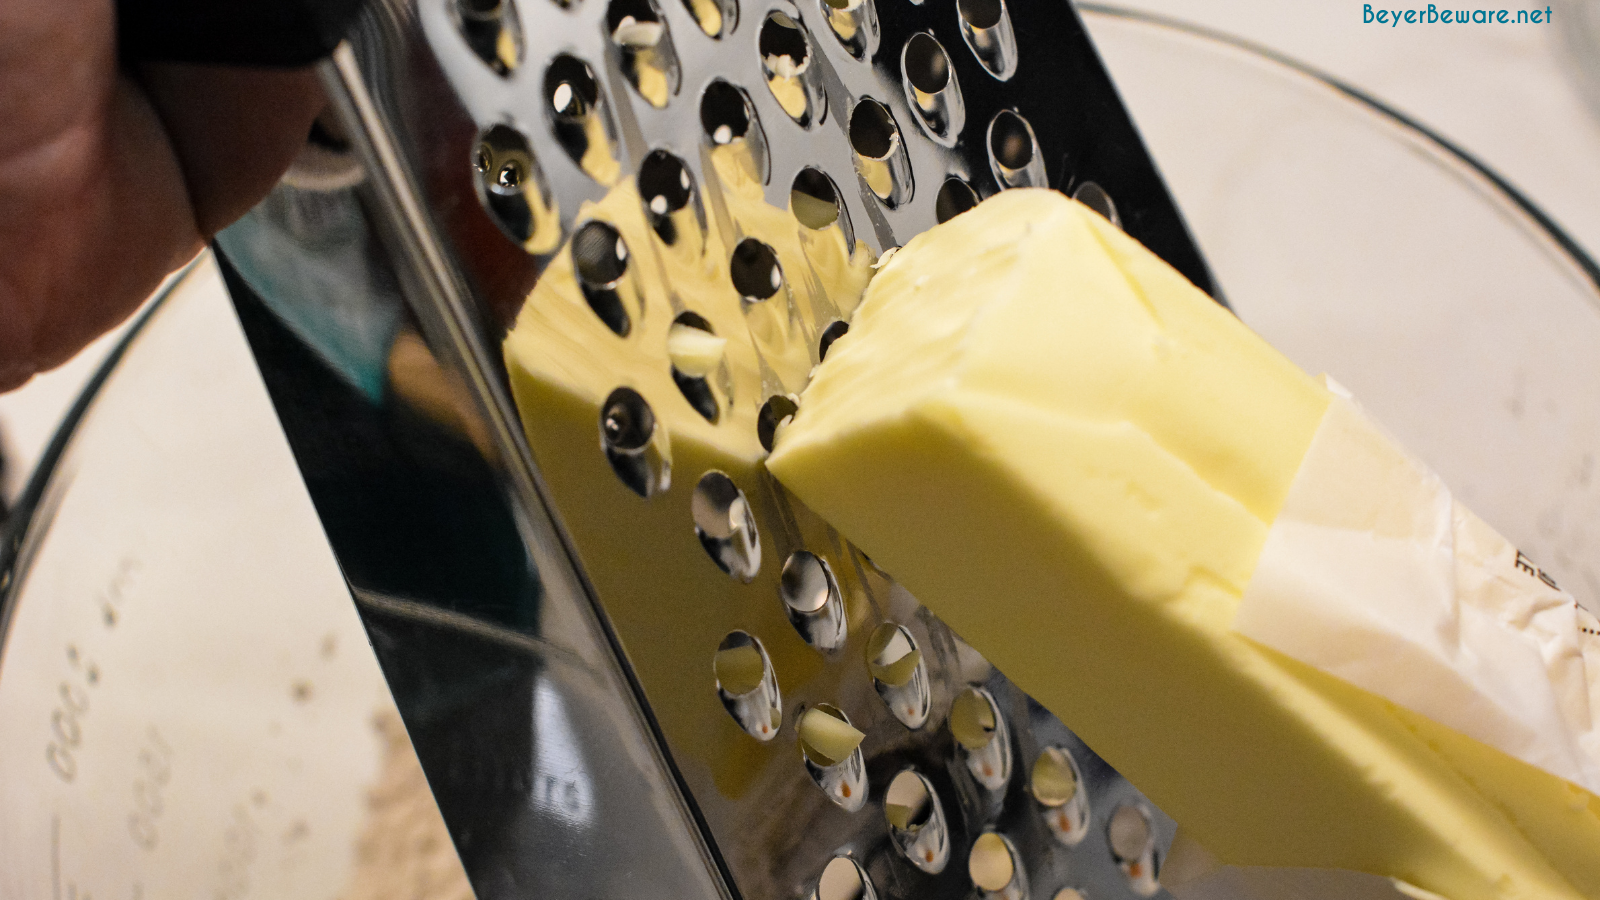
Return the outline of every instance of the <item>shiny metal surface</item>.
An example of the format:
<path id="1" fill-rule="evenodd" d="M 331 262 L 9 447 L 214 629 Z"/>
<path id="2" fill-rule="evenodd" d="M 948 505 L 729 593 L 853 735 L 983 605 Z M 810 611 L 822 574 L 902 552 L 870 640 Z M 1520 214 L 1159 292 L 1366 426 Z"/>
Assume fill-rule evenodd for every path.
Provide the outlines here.
<path id="1" fill-rule="evenodd" d="M 1172 826 L 1157 815 L 1142 874 L 1114 855 L 1102 834 L 1113 811 L 1138 793 L 766 475 L 760 464 L 820 355 L 846 326 L 873 257 L 1004 187 L 1102 185 L 1129 230 L 1204 286 L 1210 280 L 1069 7 L 1063 4 L 682 3 L 621 0 L 575 4 L 427 2 L 375 4 L 324 79 L 368 179 L 350 196 L 379 242 L 366 251 L 371 313 L 325 327 L 333 335 L 387 323 L 387 388 L 331 415 L 326 338 L 286 342 L 286 323 L 316 318 L 304 290 L 273 285 L 278 273 L 313 268 L 327 241 L 302 225 L 328 198 L 282 192 L 251 221 L 291 237 L 262 257 L 260 234 L 225 237 L 246 330 L 478 895 L 507 896 L 531 885 L 572 889 L 570 877 L 632 893 L 969 897 L 975 890 L 966 862 L 981 834 L 1002 834 L 1016 869 L 1000 896 L 1049 896 L 1068 886 L 1102 897 L 1144 896 Z M 562 671 L 563 660 L 589 675 L 560 691 L 602 722 L 579 740 L 600 791 L 626 783 L 639 799 L 629 814 L 580 827 L 521 777 L 544 721 L 528 714 L 530 673 Z M 1077 760 L 1089 821 L 1076 845 L 1058 840 L 1027 782 L 1034 757 L 1048 746 Z M 559 322 L 521 326 L 612 363 L 569 383 L 555 354 L 515 360 L 511 386 L 497 344 L 529 310 Z M 942 830 L 908 841 L 892 830 L 883 801 L 895 775 L 911 770 L 936 798 Z M 794 726 L 805 712 L 824 712 L 860 731 L 859 745 L 839 760 L 797 746 Z M 982 741 L 959 741 L 951 710 L 961 695 L 978 697 L 990 723 Z M 841 856 L 860 876 L 858 888 L 823 887 Z M 708 336 L 728 343 L 709 361 L 694 355 Z"/>
<path id="2" fill-rule="evenodd" d="M 578 580 L 540 507 L 519 506 L 515 446 L 488 426 L 493 395 L 458 375 L 475 349 L 447 308 L 430 320 L 412 316 L 402 300 L 398 281 L 431 273 L 391 268 L 366 211 L 404 200 L 378 193 L 370 179 L 333 191 L 299 189 L 289 182 L 218 241 L 240 319 L 328 537 L 473 887 L 480 898 L 588 891 L 664 897 L 719 896 L 722 888 Z M 457 362 L 447 370 L 419 337 L 424 331 Z"/>

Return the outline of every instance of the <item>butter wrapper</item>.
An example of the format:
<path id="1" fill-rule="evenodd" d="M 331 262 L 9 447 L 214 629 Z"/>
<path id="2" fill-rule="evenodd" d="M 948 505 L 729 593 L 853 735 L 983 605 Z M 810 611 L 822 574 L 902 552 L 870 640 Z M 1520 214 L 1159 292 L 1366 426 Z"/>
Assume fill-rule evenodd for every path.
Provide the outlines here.
<path id="1" fill-rule="evenodd" d="M 1233 626 L 1239 633 L 1596 793 L 1600 788 L 1600 621 L 1516 548 L 1458 502 L 1434 472 L 1406 452 L 1334 384 L 1334 396 L 1269 535 Z"/>

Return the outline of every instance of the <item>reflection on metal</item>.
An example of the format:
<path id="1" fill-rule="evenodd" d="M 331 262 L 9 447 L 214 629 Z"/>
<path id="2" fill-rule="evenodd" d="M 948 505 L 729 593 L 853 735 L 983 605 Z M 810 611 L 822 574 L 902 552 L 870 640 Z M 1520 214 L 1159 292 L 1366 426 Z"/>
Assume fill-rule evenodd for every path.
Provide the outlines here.
<path id="1" fill-rule="evenodd" d="M 822 120 L 827 113 L 827 96 L 822 89 L 810 39 L 802 25 L 785 13 L 773 11 L 763 21 L 759 36 L 759 47 L 766 83 L 779 106 L 799 125 L 808 128 Z"/>
<path id="2" fill-rule="evenodd" d="M 801 169 L 795 176 L 790 193 L 789 209 L 799 223 L 812 231 L 820 232 L 837 231 L 845 247 L 854 246 L 855 237 L 847 208 L 836 184 L 827 174 L 819 169 L 809 166 Z"/>
<path id="3" fill-rule="evenodd" d="M 704 248 L 705 215 L 691 173 L 682 160 L 669 152 L 659 149 L 650 153 L 639 168 L 638 191 L 651 227 L 663 244 L 691 257 L 698 257 Z"/>
<path id="4" fill-rule="evenodd" d="M 1042 808 L 1042 814 L 1052 835 L 1065 846 L 1076 847 L 1087 836 L 1090 816 L 1087 793 L 1082 784 L 1083 778 L 1076 762 L 1066 748 L 1046 747 L 1036 757 L 1029 775 L 1029 791 Z"/>
<path id="5" fill-rule="evenodd" d="M 1098 183 L 1091 181 L 1084 181 L 1073 190 L 1072 197 L 1097 212 L 1119 229 L 1123 226 L 1115 204 L 1112 198 Z"/>
<path id="6" fill-rule="evenodd" d="M 855 860 L 844 856 L 832 858 L 824 869 L 810 896 L 810 900 L 878 900 L 878 895 L 869 876 Z"/>
<path id="7" fill-rule="evenodd" d="M 830 28 L 841 44 L 857 60 L 870 60 L 878 48 L 880 30 L 874 0 L 820 0 L 821 8 Z"/>
<path id="8" fill-rule="evenodd" d="M 655 107 L 665 107 L 672 96 L 677 93 L 682 76 L 681 69 L 668 26 L 650 0 L 611 0 L 607 12 L 606 23 L 623 71 L 640 96 Z"/>
<path id="9" fill-rule="evenodd" d="M 761 565 L 761 545 L 755 518 L 743 491 L 723 473 L 714 471 L 703 475 L 694 489 L 691 505 L 695 533 L 706 552 L 722 571 L 745 583 L 753 581 Z"/>
<path id="10" fill-rule="evenodd" d="M 982 688 L 969 686 L 955 698 L 950 711 L 949 728 L 961 748 L 967 769 L 978 783 L 991 792 L 1003 790 L 1010 778 L 1012 760 L 1010 734 L 1007 722 L 991 694 Z"/>
<path id="11" fill-rule="evenodd" d="M 633 492 L 647 499 L 671 487 L 671 448 L 669 436 L 646 401 L 634 389 L 622 387 L 612 391 L 601 408 L 600 423 L 601 445 L 614 472 Z"/>
<path id="12" fill-rule="evenodd" d="M 739 9 L 737 0 L 683 0 L 684 4 L 704 33 L 712 38 L 718 38 L 732 31 L 737 24 Z"/>
<path id="13" fill-rule="evenodd" d="M 847 812 L 854 812 L 862 808 L 868 797 L 868 784 L 864 759 L 859 745 L 863 735 L 838 708 L 829 704 L 816 704 L 801 714 L 797 728 L 800 746 L 806 770 L 814 782 L 831 801 Z"/>
<path id="14" fill-rule="evenodd" d="M 1151 896 L 1160 890 L 1155 835 L 1150 813 L 1135 800 L 1118 805 L 1107 824 L 1107 839 L 1113 856 L 1128 879 L 1129 886 L 1140 896 Z"/>
<path id="15" fill-rule="evenodd" d="M 958 215 L 975 207 L 979 201 L 977 194 L 969 183 L 962 178 L 951 176 L 941 185 L 936 204 L 936 219 L 941 224 Z"/>
<path id="16" fill-rule="evenodd" d="M 604 186 L 615 183 L 621 172 L 610 124 L 606 114 L 606 102 L 591 67 L 568 53 L 554 58 L 546 70 L 544 78 L 545 106 L 551 119 L 556 139 L 565 151 L 587 175 Z"/>
<path id="17" fill-rule="evenodd" d="M 803 639 L 813 647 L 826 652 L 835 650 L 844 645 L 848 633 L 843 601 L 838 584 L 827 562 L 809 551 L 795 551 L 785 563 L 780 578 L 780 594 L 790 621 Z"/>
<path id="18" fill-rule="evenodd" d="M 968 871 L 974 885 L 986 897 L 996 900 L 1025 900 L 1028 896 L 1026 873 L 1014 844 L 1006 837 L 990 830 L 979 836 L 973 845 L 968 858 Z"/>
<path id="19" fill-rule="evenodd" d="M 856 168 L 871 192 L 889 208 L 896 208 L 908 202 L 912 197 L 913 181 L 909 160 L 899 128 L 887 107 L 872 98 L 864 98 L 857 103 L 851 115 L 849 128 L 851 145 L 855 151 Z"/>
<path id="20" fill-rule="evenodd" d="M 1048 187 L 1046 171 L 1036 136 L 1030 123 L 1019 114 L 1011 110 L 1002 110 L 990 121 L 987 138 L 991 171 L 1001 186 L 1009 188 L 1024 187 Z"/>
<path id="21" fill-rule="evenodd" d="M 509 76 L 521 64 L 524 48 L 520 21 L 514 0 L 454 0 L 450 6 L 462 35 L 471 50 L 492 69 L 502 76 Z"/>
<path id="22" fill-rule="evenodd" d="M 1010 79 L 1017 71 L 1019 59 L 1017 40 L 1005 0 L 956 0 L 962 35 L 970 49 L 992 76 L 1003 81 Z"/>
<path id="23" fill-rule="evenodd" d="M 929 680 L 925 660 L 911 633 L 905 627 L 886 622 L 874 631 L 868 642 L 866 653 L 868 666 L 876 691 L 895 718 L 908 728 L 919 729 L 927 722 L 931 704 Z"/>
<path id="24" fill-rule="evenodd" d="M 950 852 L 949 829 L 940 799 L 932 784 L 913 769 L 904 769 L 894 778 L 886 793 L 884 801 L 886 819 L 897 847 L 914 866 L 927 873 L 936 874 L 942 871 L 948 863 Z"/>
<path id="25" fill-rule="evenodd" d="M 526 137 L 513 126 L 501 122 L 489 128 L 480 137 L 472 158 L 480 198 L 491 217 L 504 233 L 530 253 L 549 253 L 558 247 L 562 236 L 559 217 L 544 174 L 534 157 Z"/>
<path id="26" fill-rule="evenodd" d="M 745 631 L 733 631 L 718 646 L 713 660 L 718 692 L 724 707 L 745 732 L 761 741 L 769 741 L 776 737 L 782 723 L 782 703 L 780 691 L 770 659 L 760 642 Z"/>
<path id="27" fill-rule="evenodd" d="M 617 230 L 606 222 L 595 220 L 580 226 L 571 243 L 571 253 L 580 288 L 591 310 L 618 336 L 625 337 L 631 333 L 633 323 L 643 312 L 641 294 L 633 274 L 629 248 Z"/>
<path id="28" fill-rule="evenodd" d="M 725 358 L 726 339 L 717 336 L 709 321 L 696 313 L 685 311 L 678 316 L 669 330 L 667 340 L 673 380 L 691 407 L 708 422 L 716 423 L 724 406 L 732 400 Z"/>
<path id="29" fill-rule="evenodd" d="M 954 146 L 965 124 L 965 106 L 957 79 L 945 49 L 931 33 L 918 32 L 907 41 L 901 53 L 902 78 L 908 103 L 916 113 L 920 123 L 932 139 L 945 146 Z"/>
<path id="30" fill-rule="evenodd" d="M 744 90 L 721 78 L 708 84 L 701 97 L 700 119 L 705 139 L 714 147 L 725 148 L 737 157 L 740 166 L 755 183 L 765 184 L 770 176 L 770 160 L 765 133 L 755 109 Z"/>

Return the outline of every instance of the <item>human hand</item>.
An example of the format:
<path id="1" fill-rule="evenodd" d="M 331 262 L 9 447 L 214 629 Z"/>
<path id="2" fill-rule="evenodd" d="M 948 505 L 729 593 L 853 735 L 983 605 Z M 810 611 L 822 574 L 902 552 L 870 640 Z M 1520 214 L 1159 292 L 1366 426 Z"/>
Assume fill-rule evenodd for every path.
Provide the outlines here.
<path id="1" fill-rule="evenodd" d="M 65 362 L 88 342 L 126 318 L 166 276 L 192 258 L 216 231 L 233 221 L 265 195 L 293 159 L 325 101 L 311 69 L 258 69 L 182 64 L 146 64 L 129 71 L 119 66 L 113 0 L 3 0 L 0 4 L 0 391 L 14 389 L 35 374 Z"/>

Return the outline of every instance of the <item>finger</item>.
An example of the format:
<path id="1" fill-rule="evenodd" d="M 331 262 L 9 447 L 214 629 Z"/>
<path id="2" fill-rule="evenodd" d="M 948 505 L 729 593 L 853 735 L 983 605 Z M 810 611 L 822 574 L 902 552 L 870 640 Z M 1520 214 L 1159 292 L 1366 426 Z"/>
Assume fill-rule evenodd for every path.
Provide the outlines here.
<path id="1" fill-rule="evenodd" d="M 316 117 L 326 104 L 313 69 L 271 69 L 164 63 L 143 65 L 137 73 L 163 125 L 182 171 L 198 231 L 208 238 L 246 212 L 268 192 L 292 162 Z"/>

